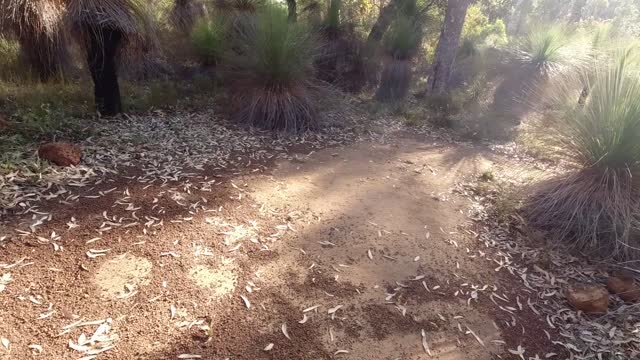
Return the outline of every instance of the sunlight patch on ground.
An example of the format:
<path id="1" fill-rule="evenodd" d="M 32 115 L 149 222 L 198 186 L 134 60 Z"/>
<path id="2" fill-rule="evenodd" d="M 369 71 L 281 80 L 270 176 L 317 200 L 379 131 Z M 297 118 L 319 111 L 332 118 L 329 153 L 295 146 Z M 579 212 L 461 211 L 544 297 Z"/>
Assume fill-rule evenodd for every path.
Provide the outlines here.
<path id="1" fill-rule="evenodd" d="M 104 262 L 97 271 L 94 280 L 100 290 L 103 297 L 110 298 L 120 298 L 125 297 L 129 294 L 133 294 L 138 286 L 148 284 L 150 280 L 150 274 L 152 269 L 152 265 L 151 261 L 145 258 L 127 254 L 127 255 Z"/>
<path id="2" fill-rule="evenodd" d="M 232 245 L 237 243 L 241 241 L 241 240 L 255 238 L 257 237 L 255 230 L 244 225 L 239 225 L 235 226 L 231 226 L 230 230 L 223 232 L 225 236 L 225 242 L 224 240 L 225 245 Z"/>
<path id="3" fill-rule="evenodd" d="M 213 296 L 218 298 L 233 292 L 237 284 L 238 279 L 237 268 L 235 264 L 229 261 L 223 260 L 219 266 L 215 268 L 202 265 L 197 265 L 189 271 L 189 276 L 196 285 L 202 288 L 210 289 Z"/>

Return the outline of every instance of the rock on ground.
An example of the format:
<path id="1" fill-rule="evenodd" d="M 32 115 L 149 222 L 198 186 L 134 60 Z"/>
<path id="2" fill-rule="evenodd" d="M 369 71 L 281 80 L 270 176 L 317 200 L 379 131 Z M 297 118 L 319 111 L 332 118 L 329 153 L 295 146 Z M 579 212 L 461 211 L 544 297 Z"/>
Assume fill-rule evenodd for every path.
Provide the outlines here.
<path id="1" fill-rule="evenodd" d="M 608 290 L 612 293 L 617 295 L 626 302 L 635 303 L 640 301 L 640 286 L 636 282 L 633 276 L 626 272 L 614 272 L 608 279 L 607 286 Z"/>
<path id="2" fill-rule="evenodd" d="M 38 151 L 38 156 L 55 164 L 61 166 L 68 166 L 77 165 L 80 163 L 82 154 L 80 147 L 73 144 L 62 142 L 55 142 L 41 145 Z"/>
<path id="3" fill-rule="evenodd" d="M 602 314 L 607 312 L 609 303 L 609 294 L 604 287 L 596 284 L 575 284 L 568 287 L 566 296 L 568 301 L 575 309 L 580 310 L 586 313 Z"/>
<path id="4" fill-rule="evenodd" d="M 4 115 L 0 114 L 0 132 L 1 132 L 9 128 L 10 126 L 8 121 L 5 117 Z"/>

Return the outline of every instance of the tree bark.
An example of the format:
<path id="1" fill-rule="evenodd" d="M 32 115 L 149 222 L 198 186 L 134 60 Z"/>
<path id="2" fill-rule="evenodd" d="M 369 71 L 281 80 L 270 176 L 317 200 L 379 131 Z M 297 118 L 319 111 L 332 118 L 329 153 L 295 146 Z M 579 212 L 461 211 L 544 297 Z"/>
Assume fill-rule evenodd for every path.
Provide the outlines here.
<path id="1" fill-rule="evenodd" d="M 432 95 L 441 95 L 448 91 L 449 82 L 453 68 L 460 41 L 460 38 L 470 0 L 449 0 L 447 7 L 439 41 L 437 47 L 434 61 L 432 65 L 427 88 L 426 93 Z"/>
<path id="2" fill-rule="evenodd" d="M 287 0 L 288 12 L 288 18 L 289 22 L 293 23 L 297 22 L 297 9 L 296 0 Z"/>
<path id="3" fill-rule="evenodd" d="M 394 18 L 397 12 L 400 7 L 403 0 L 390 0 L 390 2 L 380 10 L 380 13 L 376 21 L 372 27 L 370 31 L 367 39 L 367 43 L 371 44 L 375 44 L 380 42 L 383 38 L 384 34 L 390 25 Z"/>
<path id="4" fill-rule="evenodd" d="M 586 5 L 587 0 L 574 0 L 571 11 L 570 20 L 571 22 L 576 23 L 580 22 L 582 19 L 582 13 L 583 9 Z"/>
<path id="5" fill-rule="evenodd" d="M 506 27 L 507 27 L 507 31 L 509 35 L 516 35 L 517 33 L 517 28 L 519 20 L 519 18 L 522 12 L 521 11 L 522 5 L 524 1 L 525 0 L 516 0 L 514 4 L 514 8 L 510 15 L 509 20 Z"/>
<path id="6" fill-rule="evenodd" d="M 88 36 L 87 53 L 87 60 L 94 84 L 95 101 L 97 109 L 102 116 L 112 116 L 116 115 L 122 111 L 120 93 L 117 72 L 117 53 L 120 47 L 122 40 L 122 33 L 117 30 L 106 28 L 90 29 L 86 32 Z"/>

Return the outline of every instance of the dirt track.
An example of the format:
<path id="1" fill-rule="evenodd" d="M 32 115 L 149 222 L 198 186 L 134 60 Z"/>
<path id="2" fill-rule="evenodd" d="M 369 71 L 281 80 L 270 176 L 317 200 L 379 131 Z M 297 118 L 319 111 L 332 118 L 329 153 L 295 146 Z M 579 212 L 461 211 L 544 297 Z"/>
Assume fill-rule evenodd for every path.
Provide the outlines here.
<path id="1" fill-rule="evenodd" d="M 193 175 L 190 188 L 181 183 L 145 186 L 121 176 L 99 187 L 86 190 L 86 194 L 112 190 L 98 199 L 83 199 L 71 206 L 52 202 L 43 204 L 42 211 L 54 213 L 53 219 L 38 231 L 39 238 L 6 243 L 0 254 L 0 274 L 10 272 L 12 279 L 0 295 L 0 336 L 10 341 L 9 349 L 0 349 L 1 359 L 76 359 L 102 348 L 98 359 L 164 359 L 187 358 L 220 359 L 470 359 L 519 358 L 518 345 L 526 349 L 526 357 L 558 352 L 540 329 L 546 324 L 526 306 L 527 299 L 536 300 L 508 273 L 495 271 L 498 260 L 475 237 L 476 226 L 467 216 L 469 201 L 452 190 L 466 178 L 474 178 L 491 167 L 494 155 L 482 148 L 445 143 L 435 138 L 417 138 L 403 134 L 382 142 L 369 142 L 296 155 L 291 161 L 280 161 L 265 168 L 255 165 L 223 176 Z M 111 319 L 104 341 L 86 342 L 87 354 L 70 348 L 69 342 L 82 343 L 81 333 L 90 338 L 105 319 Z M 22 219 L 23 223 L 10 225 L 24 228 L 31 219 Z M 499 305 L 491 294 L 508 300 Z"/>

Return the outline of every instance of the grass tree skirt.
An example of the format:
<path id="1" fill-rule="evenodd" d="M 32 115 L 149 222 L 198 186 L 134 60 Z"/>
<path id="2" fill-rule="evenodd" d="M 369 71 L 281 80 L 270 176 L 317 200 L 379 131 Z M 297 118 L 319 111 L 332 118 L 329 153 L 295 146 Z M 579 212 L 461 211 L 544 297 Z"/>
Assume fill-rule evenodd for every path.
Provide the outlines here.
<path id="1" fill-rule="evenodd" d="M 101 115 L 106 116 L 113 116 L 121 112 L 122 108 L 117 73 L 117 66 L 116 61 L 117 53 L 123 38 L 121 31 L 108 28 L 102 29 L 94 29 L 87 31 L 88 36 L 87 53 L 88 66 L 94 83 L 95 99 L 96 106 Z"/>
<path id="2" fill-rule="evenodd" d="M 22 57 L 32 72 L 38 77 L 40 81 L 45 82 L 61 76 L 66 66 L 67 68 L 71 60 L 67 49 L 64 43 L 58 35 L 52 36 L 45 34 L 37 34 L 34 36 L 25 36 L 20 38 L 21 50 Z"/>
<path id="3" fill-rule="evenodd" d="M 303 86 L 265 86 L 257 88 L 250 92 L 244 91 L 244 95 L 241 91 L 237 91 L 236 115 L 239 121 L 244 124 L 268 130 L 281 130 L 296 133 L 318 128 L 316 107 L 312 99 L 315 94 L 311 94 L 311 91 Z"/>

